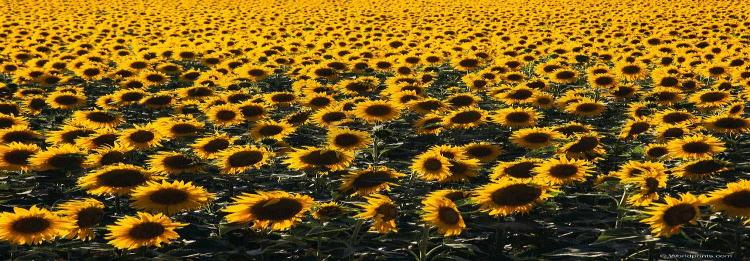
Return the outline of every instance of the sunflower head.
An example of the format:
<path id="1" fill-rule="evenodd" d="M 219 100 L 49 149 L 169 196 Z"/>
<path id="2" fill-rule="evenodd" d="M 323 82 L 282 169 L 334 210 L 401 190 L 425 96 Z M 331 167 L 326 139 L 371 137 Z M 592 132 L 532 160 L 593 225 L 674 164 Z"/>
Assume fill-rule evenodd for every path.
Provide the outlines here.
<path id="1" fill-rule="evenodd" d="M 49 210 L 33 206 L 28 209 L 14 207 L 12 212 L 4 212 L 0 213 L 0 240 L 8 242 L 14 245 L 34 245 L 53 240 L 58 237 L 64 237 L 74 226 L 67 220 L 58 216 Z"/>
<path id="2" fill-rule="evenodd" d="M 170 218 L 162 214 L 151 214 L 142 212 L 138 212 L 135 216 L 126 216 L 117 220 L 114 225 L 106 226 L 109 232 L 106 237 L 110 244 L 119 249 L 135 249 L 146 246 L 151 246 L 160 247 L 164 244 L 167 244 L 180 237 L 174 230 L 187 225 L 187 224 L 172 221 Z"/>
<path id="3" fill-rule="evenodd" d="M 700 215 L 700 211 L 699 207 L 703 205 L 705 199 L 702 197 L 697 197 L 689 193 L 680 194 L 680 198 L 666 197 L 665 199 L 666 203 L 656 203 L 652 205 L 647 213 L 651 217 L 641 220 L 642 223 L 649 224 L 654 235 L 662 237 L 669 237 L 679 232 L 683 226 L 696 223 Z"/>
<path id="4" fill-rule="evenodd" d="M 258 229 L 287 230 L 300 221 L 303 215 L 310 210 L 314 202 L 312 198 L 308 196 L 280 191 L 260 191 L 254 194 L 245 193 L 235 198 L 233 203 L 222 211 L 229 213 L 225 218 L 228 222 L 241 223 L 245 223 L 252 222 L 252 227 Z"/>

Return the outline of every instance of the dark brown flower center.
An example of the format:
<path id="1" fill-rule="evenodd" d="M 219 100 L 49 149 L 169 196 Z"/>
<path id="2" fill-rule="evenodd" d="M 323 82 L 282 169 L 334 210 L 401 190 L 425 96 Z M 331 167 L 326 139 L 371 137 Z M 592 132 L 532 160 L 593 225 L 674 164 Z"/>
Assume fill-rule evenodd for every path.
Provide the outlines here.
<path id="1" fill-rule="evenodd" d="M 209 153 L 214 153 L 220 151 L 229 147 L 230 143 L 228 140 L 224 139 L 215 139 L 208 142 L 202 146 L 202 150 L 203 150 Z"/>
<path id="2" fill-rule="evenodd" d="M 345 148 L 349 148 L 357 145 L 362 141 L 359 136 L 349 133 L 343 133 L 338 135 L 334 138 L 334 142 L 337 146 Z"/>
<path id="3" fill-rule="evenodd" d="M 366 108 L 365 109 L 365 113 L 370 116 L 374 116 L 376 117 L 381 116 L 385 116 L 390 114 L 393 112 L 393 108 L 387 105 L 375 104 L 376 105 L 371 105 Z"/>
<path id="4" fill-rule="evenodd" d="M 144 130 L 137 130 L 129 135 L 130 140 L 136 143 L 146 143 L 151 141 L 155 139 L 155 135 L 152 131 Z"/>
<path id="5" fill-rule="evenodd" d="M 182 155 L 172 155 L 166 157 L 162 160 L 162 164 L 166 167 L 170 169 L 177 169 L 181 170 L 188 169 L 194 167 L 195 162 L 190 158 L 186 156 Z"/>
<path id="6" fill-rule="evenodd" d="M 83 209 L 79 211 L 77 215 L 76 224 L 81 228 L 89 228 L 94 226 L 98 224 L 103 219 L 105 213 L 103 209 L 96 207 L 89 207 Z"/>
<path id="7" fill-rule="evenodd" d="M 282 126 L 276 125 L 268 125 L 261 127 L 258 132 L 262 135 L 260 136 L 273 136 L 281 133 L 284 129 Z"/>
<path id="8" fill-rule="evenodd" d="M 558 164 L 550 168 L 549 173 L 552 176 L 558 178 L 565 178 L 570 177 L 576 175 L 579 171 L 579 167 L 573 164 Z"/>
<path id="9" fill-rule="evenodd" d="M 537 132 L 539 133 L 530 133 L 522 137 L 525 142 L 532 143 L 545 143 L 550 141 L 551 140 L 551 136 L 549 134 L 545 133 Z"/>
<path id="10" fill-rule="evenodd" d="M 30 217 L 25 217 L 17 220 L 12 223 L 12 232 L 18 233 L 26 235 L 39 233 L 44 231 L 49 228 L 52 224 L 49 220 L 43 217 L 32 216 Z"/>
<path id="11" fill-rule="evenodd" d="M 388 203 L 387 203 L 377 207 L 375 210 L 378 215 L 380 215 L 383 221 L 389 221 L 394 220 L 396 219 L 398 214 L 398 210 L 396 206 L 392 204 Z"/>
<path id="12" fill-rule="evenodd" d="M 260 220 L 281 221 L 290 219 L 294 217 L 303 209 L 303 205 L 296 200 L 289 198 L 281 198 L 277 199 L 272 199 L 261 201 L 250 207 L 250 212 L 254 215 L 256 219 Z"/>
<path id="13" fill-rule="evenodd" d="M 392 180 L 391 174 L 389 171 L 371 170 L 366 170 L 356 176 L 352 183 L 352 189 L 357 190 L 365 188 L 373 188 L 379 186 Z"/>
<path id="14" fill-rule="evenodd" d="M 314 150 L 305 155 L 301 157 L 301 161 L 307 164 L 318 166 L 332 165 L 335 164 L 340 163 L 343 159 L 338 152 L 331 150 Z"/>
<path id="15" fill-rule="evenodd" d="M 512 123 L 527 123 L 531 119 L 531 115 L 529 113 L 525 112 L 512 112 L 508 114 L 507 114 L 505 118 L 508 121 Z"/>
<path id="16" fill-rule="evenodd" d="M 446 207 L 441 207 L 438 211 L 438 219 L 442 222 L 449 225 L 453 225 L 457 224 L 460 220 L 460 215 L 457 211 L 452 208 Z"/>
<path id="17" fill-rule="evenodd" d="M 231 167 L 244 167 L 251 166 L 258 163 L 262 161 L 264 157 L 263 153 L 260 151 L 256 151 L 243 151 L 237 152 L 233 154 L 228 157 L 228 162 Z"/>
<path id="18" fill-rule="evenodd" d="M 149 200 L 158 204 L 163 205 L 172 205 L 179 204 L 184 202 L 188 199 L 190 195 L 186 191 L 178 189 L 172 188 L 163 188 L 153 192 L 148 196 Z"/>
<path id="19" fill-rule="evenodd" d="M 467 124 L 476 122 L 482 118 L 482 114 L 480 112 L 476 111 L 465 111 L 456 114 L 452 117 L 450 119 L 452 123 L 461 124 Z"/>
<path id="20" fill-rule="evenodd" d="M 443 166 L 443 163 L 439 160 L 434 158 L 430 158 L 430 159 L 425 160 L 423 164 L 424 169 L 425 169 L 430 172 L 433 172 L 441 170 Z"/>
<path id="21" fill-rule="evenodd" d="M 533 202 L 541 196 L 543 191 L 538 187 L 526 184 L 514 184 L 509 186 L 499 189 L 495 191 L 491 194 L 491 198 L 494 203 L 500 206 L 522 206 Z"/>
<path id="22" fill-rule="evenodd" d="M 103 186 L 119 188 L 123 188 L 132 187 L 143 184 L 147 181 L 147 178 L 141 171 L 133 169 L 113 169 L 101 174 L 102 175 L 97 176 L 97 183 Z"/>
<path id="23" fill-rule="evenodd" d="M 3 161 L 8 164 L 17 165 L 27 165 L 29 164 L 28 159 L 35 154 L 35 152 L 30 150 L 20 149 L 16 149 L 14 150 L 8 151 L 4 154 L 3 155 Z"/>
<path id="24" fill-rule="evenodd" d="M 732 207 L 739 208 L 750 208 L 750 190 L 741 190 L 730 193 L 722 198 L 722 202 Z"/>
<path id="25" fill-rule="evenodd" d="M 134 226 L 129 230 L 128 235 L 132 238 L 138 240 L 146 240 L 156 238 L 160 236 L 165 232 L 165 228 L 162 224 L 154 222 L 144 222 Z"/>
<path id="26" fill-rule="evenodd" d="M 674 205 L 666 210 L 663 215 L 663 219 L 665 223 L 669 226 L 676 226 L 685 224 L 691 221 L 697 214 L 694 207 L 692 205 L 683 203 L 683 204 Z"/>
<path id="27" fill-rule="evenodd" d="M 222 121 L 230 121 L 236 118 L 237 116 L 237 115 L 234 111 L 228 110 L 222 110 L 215 113 L 216 118 Z"/>
<path id="28" fill-rule="evenodd" d="M 683 144 L 682 148 L 685 152 L 692 153 L 706 153 L 711 151 L 711 146 L 708 144 L 704 142 L 700 141 L 695 141 L 697 142 L 691 142 Z"/>

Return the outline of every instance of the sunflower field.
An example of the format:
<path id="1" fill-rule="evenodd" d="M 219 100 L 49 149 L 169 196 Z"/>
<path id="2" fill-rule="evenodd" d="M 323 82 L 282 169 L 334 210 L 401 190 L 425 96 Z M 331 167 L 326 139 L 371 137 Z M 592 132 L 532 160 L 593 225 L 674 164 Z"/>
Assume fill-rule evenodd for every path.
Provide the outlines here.
<path id="1" fill-rule="evenodd" d="M 747 260 L 750 256 L 750 114 L 750 2 L 742 0 L 413 0 L 4 0 L 0 6 L 0 259 L 5 260 L 555 260 Z"/>

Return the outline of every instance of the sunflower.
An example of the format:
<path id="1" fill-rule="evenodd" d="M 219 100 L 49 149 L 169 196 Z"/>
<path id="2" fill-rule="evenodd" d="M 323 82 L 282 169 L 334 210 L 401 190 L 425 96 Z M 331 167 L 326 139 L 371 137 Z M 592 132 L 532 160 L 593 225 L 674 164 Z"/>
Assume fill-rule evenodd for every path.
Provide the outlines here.
<path id="1" fill-rule="evenodd" d="M 342 170 L 349 166 L 353 160 L 354 157 L 353 152 L 330 147 L 317 148 L 315 147 L 305 147 L 301 149 L 296 149 L 288 154 L 289 158 L 284 161 L 291 168 L 297 170 L 305 170 L 315 168 L 322 168 L 333 171 Z"/>
<path id="2" fill-rule="evenodd" d="M 629 63 L 625 62 L 616 65 L 614 70 L 617 75 L 621 75 L 624 78 L 631 81 L 640 80 L 644 78 L 648 75 L 645 64 L 639 63 Z"/>
<path id="3" fill-rule="evenodd" d="M 542 118 L 542 115 L 533 108 L 519 107 L 510 107 L 498 110 L 493 118 L 495 122 L 503 126 L 514 128 L 521 128 L 532 127 L 536 125 L 538 120 Z"/>
<path id="4" fill-rule="evenodd" d="M 732 97 L 732 96 L 728 91 L 712 90 L 703 90 L 693 94 L 689 97 L 688 101 L 695 104 L 699 108 L 705 109 L 710 108 L 715 108 L 723 106 L 729 103 Z"/>
<path id="5" fill-rule="evenodd" d="M 453 108 L 468 107 L 476 107 L 481 100 L 481 98 L 473 94 L 469 93 L 457 93 L 459 94 L 454 94 L 445 99 L 445 102 Z"/>
<path id="6" fill-rule="evenodd" d="M 361 148 L 369 146 L 372 142 L 372 139 L 368 133 L 363 131 L 354 130 L 346 128 L 332 128 L 328 130 L 327 141 L 328 145 L 339 149 L 346 150 L 357 150 Z"/>
<path id="7" fill-rule="evenodd" d="M 225 150 L 231 146 L 235 142 L 235 138 L 226 134 L 216 133 L 214 135 L 197 139 L 191 146 L 195 154 L 200 158 L 205 159 L 209 159 L 213 158 L 220 152 Z"/>
<path id="8" fill-rule="evenodd" d="M 428 115 L 423 115 L 420 119 L 415 122 L 413 126 L 417 134 L 423 135 L 426 134 L 431 134 L 435 135 L 439 133 L 443 130 L 442 128 L 443 116 L 436 114 L 426 114 Z"/>
<path id="9" fill-rule="evenodd" d="M 592 126 L 571 121 L 559 126 L 553 128 L 553 130 L 561 133 L 565 135 L 566 136 L 575 136 L 579 134 L 585 134 L 591 132 L 593 128 Z"/>
<path id="10" fill-rule="evenodd" d="M 197 172 L 201 170 L 200 162 L 192 157 L 180 152 L 162 151 L 150 156 L 147 162 L 151 170 L 159 174 L 168 175 L 172 175 Z"/>
<path id="11" fill-rule="evenodd" d="M 656 203 L 649 207 L 647 214 L 651 217 L 641 220 L 642 223 L 650 224 L 652 234 L 661 237 L 669 237 L 679 232 L 683 225 L 691 224 L 695 224 L 701 213 L 699 209 L 704 203 L 703 197 L 697 197 L 689 193 L 680 194 L 680 198 L 666 197 L 665 199 L 666 203 Z"/>
<path id="12" fill-rule="evenodd" d="M 728 163 L 720 160 L 712 159 L 699 159 L 688 162 L 682 163 L 675 167 L 672 172 L 676 177 L 680 177 L 685 178 L 692 180 L 700 180 L 715 174 L 729 170 L 728 166 L 727 168 Z"/>
<path id="13" fill-rule="evenodd" d="M 107 111 L 95 110 L 93 111 L 77 111 L 73 113 L 72 119 L 76 124 L 80 124 L 84 126 L 91 126 L 95 128 L 113 128 L 124 122 L 119 115 Z"/>
<path id="14" fill-rule="evenodd" d="M 557 158 L 548 159 L 532 170 L 536 175 L 543 179 L 548 181 L 553 184 L 565 184 L 585 181 L 587 176 L 591 174 L 593 167 L 591 163 L 585 160 L 577 159 L 569 159 L 562 155 L 561 157 Z"/>
<path id="15" fill-rule="evenodd" d="M 285 117 L 284 117 L 283 121 L 286 123 L 295 127 L 298 127 L 307 124 L 308 121 L 312 115 L 312 110 L 307 109 L 309 110 L 301 110 L 290 114 Z"/>
<path id="16" fill-rule="evenodd" d="M 64 237 L 74 226 L 64 218 L 58 216 L 46 209 L 33 206 L 28 209 L 14 207 L 12 212 L 4 212 L 0 213 L 0 241 L 5 241 L 15 245 L 34 245 L 53 240 L 58 237 Z"/>
<path id="17" fill-rule="evenodd" d="M 164 244 L 167 244 L 180 237 L 174 230 L 187 225 L 187 224 L 172 221 L 170 218 L 162 214 L 151 214 L 142 212 L 138 212 L 135 216 L 126 216 L 117 220 L 114 225 L 106 226 L 109 231 L 106 237 L 109 244 L 119 249 L 135 249 L 146 246 L 146 247 L 153 246 L 160 247 Z"/>
<path id="18" fill-rule="evenodd" d="M 540 180 L 534 179 L 517 180 L 510 178 L 504 178 L 475 189 L 472 199 L 474 203 L 480 206 L 480 210 L 496 217 L 506 216 L 519 213 L 527 213 L 531 211 L 534 206 L 549 198 L 554 191 L 554 189 Z"/>
<path id="19" fill-rule="evenodd" d="M 177 116 L 160 118 L 153 122 L 153 124 L 156 128 L 163 136 L 168 138 L 191 137 L 200 135 L 204 130 L 204 123 L 201 122 L 188 115 L 181 115 Z"/>
<path id="20" fill-rule="evenodd" d="M 252 138 L 258 140 L 263 139 L 267 139 L 282 140 L 294 132 L 296 128 L 290 124 L 286 122 L 282 121 L 280 122 L 267 120 L 263 121 L 256 122 L 250 130 L 250 134 Z"/>
<path id="21" fill-rule="evenodd" d="M 745 218 L 750 217 L 750 180 L 740 180 L 738 181 L 726 184 L 726 188 L 714 190 L 715 191 L 710 192 L 709 197 L 706 202 L 716 211 L 721 211 L 730 216 L 745 217 Z"/>
<path id="22" fill-rule="evenodd" d="M 305 213 L 309 211 L 314 202 L 312 198 L 306 195 L 284 192 L 286 191 L 258 191 L 256 194 L 244 193 L 234 198 L 234 202 L 221 211 L 230 213 L 224 217 L 228 222 L 237 223 L 251 223 L 253 228 L 258 229 L 269 229 L 277 231 L 286 230 L 290 228 L 301 220 Z"/>
<path id="23" fill-rule="evenodd" d="M 88 154 L 84 162 L 84 166 L 88 168 L 96 168 L 96 167 L 112 165 L 120 163 L 125 163 L 128 153 L 132 151 L 132 148 L 126 146 L 119 143 L 117 143 L 113 146 L 106 146 L 101 148 L 95 149 L 93 153 Z"/>
<path id="24" fill-rule="evenodd" d="M 382 190 L 389 190 L 391 186 L 396 186 L 395 180 L 406 175 L 385 167 L 372 167 L 372 166 L 367 169 L 353 172 L 343 177 L 342 183 L 339 188 L 339 190 L 345 193 L 350 193 L 353 195 L 367 195 L 377 193 Z"/>
<path id="25" fill-rule="evenodd" d="M 668 148 L 666 144 L 660 143 L 651 143 L 644 149 L 644 153 L 647 158 L 650 159 L 656 160 L 657 159 L 661 159 L 668 154 Z"/>
<path id="26" fill-rule="evenodd" d="M 73 109 L 84 106 L 86 103 L 86 96 L 82 94 L 76 94 L 65 92 L 54 92 L 47 97 L 46 102 L 51 108 L 64 110 L 68 110 Z"/>
<path id="27" fill-rule="evenodd" d="M 583 159 L 587 159 L 591 160 L 600 156 L 605 153 L 601 139 L 597 132 L 587 132 L 589 133 L 579 134 L 575 136 L 575 140 L 565 144 L 558 149 L 558 153 L 562 153 L 571 158 Z"/>
<path id="28" fill-rule="evenodd" d="M 29 160 L 42 150 L 41 148 L 35 144 L 27 144 L 15 142 L 5 145 L 0 145 L 0 170 L 8 170 L 13 171 L 17 170 L 26 171 L 32 169 L 33 166 Z"/>
<path id="29" fill-rule="evenodd" d="M 332 202 L 319 203 L 313 208 L 312 215 L 314 219 L 323 220 L 328 220 L 337 218 L 347 214 L 348 210 L 335 202 L 331 201 Z"/>
<path id="30" fill-rule="evenodd" d="M 418 113 L 423 114 L 437 113 L 445 109 L 448 106 L 443 102 L 434 98 L 423 98 L 423 99 L 412 101 L 407 104 L 408 108 Z"/>
<path id="31" fill-rule="evenodd" d="M 480 168 L 480 161 L 476 159 L 472 158 L 467 158 L 463 154 L 459 157 L 453 158 L 448 159 L 450 166 L 448 167 L 449 171 L 449 176 L 438 180 L 438 182 L 447 183 L 445 182 L 465 181 L 472 177 L 476 177 Z"/>
<path id="32" fill-rule="evenodd" d="M 635 119 L 628 119 L 625 123 L 619 135 L 619 139 L 626 139 L 633 138 L 641 134 L 645 133 L 652 127 L 651 120 L 646 118 L 639 118 Z"/>
<path id="33" fill-rule="evenodd" d="M 665 172 L 655 171 L 648 171 L 636 177 L 621 180 L 624 183 L 633 184 L 640 188 L 638 192 L 628 197 L 627 202 L 633 206 L 642 207 L 650 205 L 654 201 L 660 198 L 658 190 L 666 187 L 667 175 Z"/>
<path id="34" fill-rule="evenodd" d="M 616 75 L 604 73 L 602 74 L 590 75 L 588 78 L 588 82 L 591 87 L 605 89 L 611 89 L 617 86 L 619 82 L 619 80 Z"/>
<path id="35" fill-rule="evenodd" d="M 84 127 L 67 124 L 68 125 L 63 125 L 61 129 L 53 131 L 47 135 L 46 142 L 52 144 L 68 144 L 72 145 L 76 144 L 77 139 L 82 138 L 88 137 L 97 132 L 96 131 L 87 127 Z"/>
<path id="36" fill-rule="evenodd" d="M 740 115 L 734 116 L 736 115 L 717 115 L 707 118 L 703 120 L 702 125 L 707 129 L 714 132 L 723 133 L 728 133 L 732 134 L 737 133 L 744 133 L 750 130 L 750 120 L 739 116 Z"/>
<path id="37" fill-rule="evenodd" d="M 278 106 L 291 105 L 292 103 L 296 103 L 298 98 L 294 93 L 286 92 L 274 92 L 266 94 L 264 96 L 267 102 L 274 105 Z"/>
<path id="38" fill-rule="evenodd" d="M 126 195 L 130 193 L 132 189 L 140 185 L 145 184 L 149 181 L 163 179 L 163 176 L 154 175 L 149 171 L 138 166 L 119 163 L 107 166 L 97 169 L 78 179 L 78 186 L 83 189 L 87 190 L 89 194 L 96 195 Z"/>
<path id="39" fill-rule="evenodd" d="M 510 140 L 514 145 L 528 149 L 538 149 L 550 146 L 555 143 L 555 141 L 563 136 L 560 132 L 555 131 L 550 128 L 539 128 L 535 127 L 531 128 L 522 129 L 514 131 L 511 135 Z"/>
<path id="40" fill-rule="evenodd" d="M 499 145 L 489 143 L 485 142 L 473 142 L 475 143 L 470 143 L 463 146 L 461 148 L 466 156 L 479 160 L 482 163 L 490 162 L 497 158 L 501 153 L 501 149 Z"/>
<path id="41" fill-rule="evenodd" d="M 150 109 L 161 109 L 171 107 L 175 103 L 176 99 L 173 93 L 169 91 L 161 91 L 156 93 L 151 94 L 143 98 L 139 102 L 139 104 L 144 106 Z"/>
<path id="42" fill-rule="evenodd" d="M 710 157 L 724 151 L 725 150 L 724 143 L 717 138 L 709 135 L 695 135 L 673 140 L 667 143 L 669 154 L 672 157 L 683 159 L 693 159 Z"/>
<path id="43" fill-rule="evenodd" d="M 434 152 L 430 152 L 426 153 L 423 153 L 416 157 L 410 167 L 413 172 L 417 174 L 421 178 L 427 180 L 444 180 L 451 175 L 450 168 L 452 165 L 447 157 L 442 156 L 440 153 Z"/>
<path id="44" fill-rule="evenodd" d="M 250 121 L 255 121 L 263 119 L 267 115 L 268 111 L 265 104 L 252 101 L 247 101 L 240 103 L 237 107 L 240 111 L 245 120 Z"/>
<path id="45" fill-rule="evenodd" d="M 326 94 L 313 94 L 305 97 L 301 103 L 306 106 L 311 108 L 311 109 L 315 110 L 327 107 L 335 102 L 335 98 L 330 95 Z"/>
<path id="46" fill-rule="evenodd" d="M 423 211 L 422 220 L 431 225 L 437 227 L 438 231 L 445 236 L 458 236 L 466 226 L 462 217 L 455 203 L 449 199 L 442 197 L 431 197 L 423 201 Z"/>
<path id="47" fill-rule="evenodd" d="M 208 192 L 202 187 L 194 185 L 190 182 L 177 181 L 169 182 L 162 180 L 161 183 L 157 182 L 149 182 L 133 189 L 131 195 L 134 208 L 147 211 L 154 213 L 162 213 L 168 215 L 172 215 L 181 212 L 198 209 L 204 206 L 214 198 L 213 194 Z"/>
<path id="48" fill-rule="evenodd" d="M 355 108 L 353 112 L 355 116 L 360 118 L 369 123 L 374 123 L 392 120 L 398 117 L 402 108 L 386 101 L 371 100 L 358 103 Z"/>
<path id="49" fill-rule="evenodd" d="M 534 101 L 534 97 L 540 92 L 529 87 L 521 86 L 516 86 L 504 92 L 492 96 L 495 97 L 505 104 L 511 105 L 519 103 L 529 103 Z"/>
<path id="50" fill-rule="evenodd" d="M 637 85 L 631 84 L 627 84 L 629 85 L 625 85 L 617 86 L 611 89 L 609 89 L 609 94 L 613 96 L 618 99 L 626 99 L 631 98 L 637 95 L 641 89 L 641 87 Z"/>
<path id="51" fill-rule="evenodd" d="M 493 180 L 499 180 L 506 177 L 518 179 L 525 179 L 534 177 L 535 174 L 532 170 L 537 167 L 540 166 L 543 161 L 542 159 L 532 158 L 520 158 L 513 161 L 509 161 L 501 162 L 496 166 L 494 167 L 489 177 Z"/>
<path id="52" fill-rule="evenodd" d="M 691 131 L 686 124 L 677 124 L 673 125 L 658 125 L 654 131 L 659 141 L 662 142 L 668 141 L 670 140 L 682 138 L 688 135 Z"/>
<path id="53" fill-rule="evenodd" d="M 671 105 L 676 103 L 680 101 L 684 98 L 681 93 L 682 92 L 679 88 L 659 87 L 655 87 L 647 94 L 649 98 L 653 100 L 657 103 L 663 105 Z"/>
<path id="54" fill-rule="evenodd" d="M 564 112 L 575 115 L 581 117 L 586 117 L 590 118 L 599 116 L 606 110 L 606 105 L 602 103 L 589 99 L 582 99 L 575 102 L 570 103 L 565 107 Z"/>
<path id="55" fill-rule="evenodd" d="M 219 126 L 225 127 L 229 126 L 233 126 L 241 123 L 244 121 L 244 117 L 242 113 L 237 105 L 229 104 L 220 105 L 211 107 L 206 113 L 211 122 Z"/>
<path id="56" fill-rule="evenodd" d="M 470 198 L 472 192 L 467 192 L 462 190 L 450 189 L 441 189 L 439 190 L 435 190 L 430 192 L 425 198 L 422 202 L 424 202 L 433 198 L 444 198 L 452 201 L 455 203 Z"/>
<path id="57" fill-rule="evenodd" d="M 349 114 L 340 107 L 336 106 L 329 106 L 329 107 L 316 111 L 311 117 L 314 122 L 321 127 L 327 128 L 342 125 L 351 121 L 349 118 Z"/>
<path id="58" fill-rule="evenodd" d="M 572 69 L 566 68 L 560 68 L 553 71 L 550 75 L 550 81 L 554 83 L 563 84 L 569 84 L 574 83 L 578 80 L 579 74 L 578 72 Z"/>
<path id="59" fill-rule="evenodd" d="M 356 218 L 373 220 L 373 224 L 369 231 L 380 233 L 398 232 L 396 221 L 398 217 L 398 208 L 391 199 L 384 195 L 375 194 L 371 196 L 365 197 L 368 202 L 357 205 L 363 209 L 363 211 L 355 216 Z"/>
<path id="60" fill-rule="evenodd" d="M 123 89 L 117 91 L 113 93 L 113 97 L 116 104 L 124 106 L 137 103 L 139 102 L 148 95 L 148 92 L 141 89 Z"/>
<path id="61" fill-rule="evenodd" d="M 15 127 L 20 127 L 24 128 L 28 126 L 28 121 L 23 117 L 16 116 L 8 114 L 4 114 L 0 113 L 0 129 L 7 129 Z"/>
<path id="62" fill-rule="evenodd" d="M 84 241 L 94 239 L 95 235 L 93 228 L 99 225 L 105 214 L 105 205 L 98 200 L 91 198 L 86 198 L 82 199 L 68 201 L 57 206 L 56 214 L 67 220 L 75 221 L 73 224 L 74 227 L 69 231 L 65 237 L 69 239 L 79 239 Z"/>
<path id="63" fill-rule="evenodd" d="M 107 128 L 95 130 L 95 133 L 85 137 L 77 138 L 75 144 L 78 146 L 86 149 L 93 150 L 102 148 L 107 147 L 111 147 L 115 146 L 119 137 L 120 133 L 118 130 Z"/>
<path id="64" fill-rule="evenodd" d="M 630 160 L 620 166 L 618 171 L 617 171 L 609 175 L 617 176 L 619 179 L 624 180 L 638 177 L 642 175 L 647 172 L 666 173 L 666 167 L 663 163 L 646 161 L 644 162 L 640 161 Z"/>
<path id="65" fill-rule="evenodd" d="M 215 157 L 218 165 L 222 168 L 221 173 L 224 174 L 228 174 L 232 175 L 242 173 L 248 170 L 257 169 L 269 163 L 268 162 L 272 159 L 274 154 L 266 148 L 247 145 L 246 146 L 234 147 L 229 148 L 217 153 Z"/>
<path id="66" fill-rule="evenodd" d="M 208 86 L 204 85 L 202 86 L 195 86 L 182 88 L 175 90 L 179 95 L 182 99 L 189 100 L 206 100 L 210 98 L 216 94 L 213 88 Z"/>
<path id="67" fill-rule="evenodd" d="M 34 169 L 39 171 L 54 170 L 73 170 L 82 168 L 84 161 L 85 152 L 77 146 L 67 144 L 64 144 L 49 148 L 44 151 L 39 151 L 27 160 L 32 165 Z"/>
<path id="68" fill-rule="evenodd" d="M 127 146 L 132 147 L 138 149 L 146 149 L 161 146 L 161 141 L 163 138 L 163 133 L 157 129 L 159 128 L 152 124 L 148 124 L 146 125 L 135 125 L 131 128 L 122 131 L 119 137 L 117 142 Z"/>

